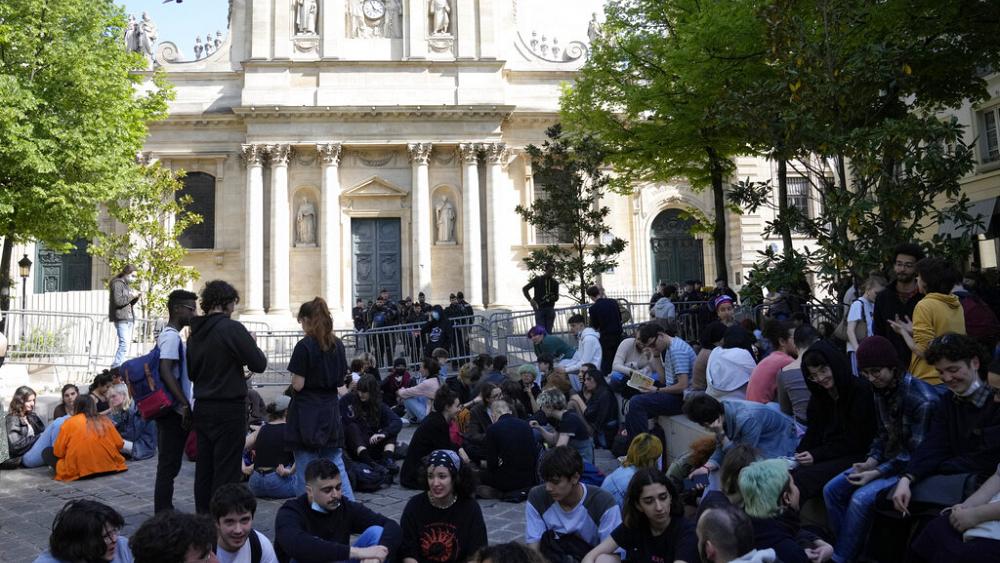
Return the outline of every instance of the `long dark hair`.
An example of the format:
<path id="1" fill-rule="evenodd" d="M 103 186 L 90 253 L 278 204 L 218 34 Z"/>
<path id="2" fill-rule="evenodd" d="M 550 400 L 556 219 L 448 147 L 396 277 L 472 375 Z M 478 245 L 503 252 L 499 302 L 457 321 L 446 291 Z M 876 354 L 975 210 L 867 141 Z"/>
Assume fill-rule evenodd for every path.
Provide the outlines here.
<path id="1" fill-rule="evenodd" d="M 57 559 L 67 561 L 89 561 L 102 560 L 107 548 L 104 538 L 105 526 L 109 525 L 118 531 L 126 524 L 122 515 L 108 505 L 88 499 L 78 499 L 67 502 L 55 517 L 52 526 L 52 532 L 49 538 L 50 554 Z"/>
<path id="2" fill-rule="evenodd" d="M 381 388 L 376 377 L 369 373 L 364 373 L 360 378 L 356 386 L 356 392 L 364 392 L 368 394 L 368 402 L 360 401 L 360 394 L 358 398 L 361 408 L 363 418 L 365 418 L 373 429 L 377 426 L 380 420 L 382 396 L 381 392 Z"/>
<path id="3" fill-rule="evenodd" d="M 25 404 L 31 396 L 37 396 L 36 392 L 31 387 L 25 386 L 20 386 L 15 391 L 10 402 L 9 407 L 10 414 L 20 417 L 26 415 Z"/>
<path id="4" fill-rule="evenodd" d="M 96 374 L 91 384 L 89 385 L 88 392 L 92 393 L 98 387 L 109 384 L 113 383 L 113 377 L 108 369 Z"/>
<path id="5" fill-rule="evenodd" d="M 105 420 L 110 424 L 110 420 L 97 412 L 97 406 L 95 400 L 88 394 L 79 394 L 74 404 L 74 411 L 75 415 L 84 415 L 86 419 L 87 427 L 102 436 L 106 429 Z"/>
<path id="6" fill-rule="evenodd" d="M 325 352 L 335 345 L 337 339 L 333 332 L 333 320 L 325 299 L 316 296 L 313 300 L 303 303 L 300 307 L 297 318 L 301 321 L 307 318 L 307 322 L 303 322 L 303 327 L 306 334 L 316 339 L 319 343 L 321 350 Z"/>
<path id="7" fill-rule="evenodd" d="M 623 506 L 624 511 L 623 518 L 624 525 L 634 531 L 649 526 L 649 520 L 638 506 L 644 487 L 649 485 L 660 484 L 665 487 L 670 497 L 670 517 L 677 517 L 683 515 L 683 507 L 676 489 L 669 479 L 656 468 L 640 468 L 633 476 L 628 485 Z"/>
<path id="8" fill-rule="evenodd" d="M 132 273 L 137 271 L 136 267 L 131 264 L 126 264 L 123 268 L 118 274 L 114 276 L 114 279 L 120 279 Z"/>

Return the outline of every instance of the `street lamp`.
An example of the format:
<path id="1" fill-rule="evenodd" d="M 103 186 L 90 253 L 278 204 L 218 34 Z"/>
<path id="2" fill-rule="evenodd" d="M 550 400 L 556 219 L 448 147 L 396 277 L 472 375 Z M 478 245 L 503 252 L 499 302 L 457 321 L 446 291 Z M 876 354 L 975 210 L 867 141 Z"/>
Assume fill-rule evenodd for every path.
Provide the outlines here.
<path id="1" fill-rule="evenodd" d="M 29 259 L 27 254 L 24 254 L 22 259 L 18 261 L 19 274 L 22 279 L 22 310 L 26 309 L 26 281 L 29 276 L 33 262 Z"/>

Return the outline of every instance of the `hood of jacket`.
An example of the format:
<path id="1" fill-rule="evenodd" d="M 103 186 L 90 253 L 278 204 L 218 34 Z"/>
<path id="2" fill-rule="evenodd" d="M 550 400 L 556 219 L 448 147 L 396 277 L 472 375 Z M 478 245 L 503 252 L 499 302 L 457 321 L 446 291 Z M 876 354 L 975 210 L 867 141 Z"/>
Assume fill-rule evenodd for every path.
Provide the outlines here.
<path id="1" fill-rule="evenodd" d="M 733 391 L 745 385 L 749 382 L 755 363 L 751 354 L 743 348 L 726 348 L 716 347 L 710 354 L 707 370 L 707 376 L 712 387 L 720 391 Z"/>
<path id="2" fill-rule="evenodd" d="M 812 397 L 829 397 L 828 392 L 810 378 L 806 372 L 805 361 L 807 357 L 813 354 L 818 354 L 822 355 L 831 369 L 835 385 L 840 396 L 844 396 L 850 389 L 853 377 L 847 356 L 838 350 L 830 342 L 823 340 L 819 340 L 809 347 L 803 355 L 803 376 Z"/>
<path id="3" fill-rule="evenodd" d="M 192 318 L 190 322 L 191 331 L 191 335 L 199 334 L 211 331 L 217 325 L 224 320 L 230 320 L 229 317 L 221 313 L 215 313 L 204 316 L 197 316 Z"/>
<path id="4" fill-rule="evenodd" d="M 590 327 L 585 327 L 577 337 L 580 342 L 587 337 L 591 337 L 599 339 L 599 333 L 594 329 Z"/>
<path id="5" fill-rule="evenodd" d="M 770 548 L 762 550 L 753 550 L 736 559 L 732 560 L 732 563 L 772 563 L 776 561 L 777 557 L 775 551 Z"/>
<path id="6" fill-rule="evenodd" d="M 953 310 L 961 309 L 961 303 L 959 297 L 953 294 L 929 293 L 924 296 L 924 299 L 941 303 Z"/>

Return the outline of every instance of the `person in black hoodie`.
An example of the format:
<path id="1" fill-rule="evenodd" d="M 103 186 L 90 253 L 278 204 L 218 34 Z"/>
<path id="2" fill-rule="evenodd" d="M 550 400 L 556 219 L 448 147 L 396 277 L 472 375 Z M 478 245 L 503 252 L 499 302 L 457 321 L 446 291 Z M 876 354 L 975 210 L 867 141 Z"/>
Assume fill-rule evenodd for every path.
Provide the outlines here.
<path id="1" fill-rule="evenodd" d="M 587 288 L 587 295 L 593 302 L 588 311 L 590 327 L 598 331 L 600 344 L 602 349 L 602 360 L 600 368 L 603 373 L 610 373 L 612 369 L 612 363 L 618 347 L 622 339 L 623 332 L 622 317 L 619 309 L 618 302 L 603 295 L 603 290 L 595 285 Z"/>
<path id="2" fill-rule="evenodd" d="M 312 460 L 306 470 L 306 493 L 284 503 L 275 516 L 275 550 L 280 562 L 293 560 L 302 563 L 324 563 L 330 561 L 394 561 L 402 536 L 399 525 L 392 520 L 367 508 L 362 504 L 343 498 L 342 489 L 343 477 L 336 465 L 326 458 Z M 360 534 L 353 546 L 349 542 L 352 534 Z"/>
<path id="3" fill-rule="evenodd" d="M 804 353 L 801 366 L 812 397 L 807 410 L 808 428 L 799 445 L 795 456 L 798 466 L 792 473 L 799 487 L 803 501 L 822 495 L 823 487 L 834 477 L 856 463 L 865 461 L 868 450 L 876 431 L 876 421 L 873 392 L 867 380 L 853 376 L 847 357 L 826 341 L 817 341 Z"/>
<path id="4" fill-rule="evenodd" d="M 437 348 L 441 348 L 446 350 L 450 350 L 453 328 L 448 316 L 444 311 L 440 305 L 436 305 L 431 308 L 429 315 L 429 320 L 423 324 L 420 331 L 421 337 L 421 341 L 425 350 L 431 351 Z"/>
<path id="5" fill-rule="evenodd" d="M 193 384 L 194 405 L 193 424 L 197 439 L 198 460 L 196 466 L 194 490 L 197 513 L 208 513 L 211 496 L 223 484 L 240 482 L 242 478 L 241 464 L 243 447 L 247 430 L 247 389 L 244 366 L 252 373 L 262 373 L 267 366 L 267 358 L 257 345 L 253 337 L 242 324 L 230 318 L 239 300 L 239 295 L 233 286 L 223 280 L 215 280 L 207 283 L 201 294 L 201 307 L 206 316 L 192 318 L 187 350 L 188 375 Z"/>
<path id="6" fill-rule="evenodd" d="M 367 373 L 362 375 L 354 390 L 343 398 L 341 406 L 342 419 L 345 427 L 345 436 L 349 455 L 354 459 L 367 463 L 379 463 L 394 473 L 399 470 L 393 458 L 396 445 L 396 439 L 403 426 L 400 419 L 381 398 L 381 390 L 378 380 L 372 375 Z"/>
<path id="7" fill-rule="evenodd" d="M 423 420 L 414 433 L 407 450 L 400 474 L 400 485 L 405 488 L 414 489 L 422 488 L 419 478 L 422 469 L 423 458 L 435 450 L 446 449 L 458 452 L 463 462 L 468 463 L 470 459 L 466 452 L 451 441 L 449 425 L 461 408 L 457 396 L 448 386 L 442 386 L 436 392 L 433 401 L 433 410 Z"/>
<path id="8" fill-rule="evenodd" d="M 590 426 L 595 440 L 595 444 L 601 447 L 608 447 L 610 443 L 609 436 L 612 440 L 617 427 L 618 417 L 618 408 L 617 401 L 606 380 L 602 374 L 593 364 L 587 363 L 582 365 L 580 372 L 583 378 L 581 395 L 586 404 L 584 418 Z"/>

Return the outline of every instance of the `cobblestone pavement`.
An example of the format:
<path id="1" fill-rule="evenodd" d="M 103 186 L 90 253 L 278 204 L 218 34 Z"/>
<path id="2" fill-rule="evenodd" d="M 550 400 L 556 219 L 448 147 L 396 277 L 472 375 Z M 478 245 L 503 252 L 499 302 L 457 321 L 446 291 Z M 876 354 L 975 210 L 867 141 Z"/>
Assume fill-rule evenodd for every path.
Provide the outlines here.
<path id="1" fill-rule="evenodd" d="M 58 482 L 51 478 L 52 472 L 46 468 L 0 471 L 0 562 L 30 562 L 46 547 L 53 517 L 68 500 L 80 498 L 90 498 L 104 502 L 114 507 L 124 516 L 126 523 L 123 533 L 128 536 L 153 513 L 152 494 L 156 463 L 156 457 L 138 462 L 129 462 L 129 470 L 124 473 L 69 483 Z M 480 500 L 491 544 L 522 539 L 524 527 L 524 504 L 512 504 L 499 501 Z M 377 493 L 359 493 L 356 498 L 372 509 L 398 521 L 406 502 L 415 493 L 396 484 Z M 186 461 L 175 483 L 174 505 L 179 510 L 194 511 L 193 484 L 195 463 Z M 284 500 L 259 500 L 254 527 L 273 540 L 274 515 Z M 597 450 L 597 465 L 607 473 L 618 465 L 607 450 Z M 403 430 L 399 440 L 408 441 L 413 431 L 412 427 Z"/>

